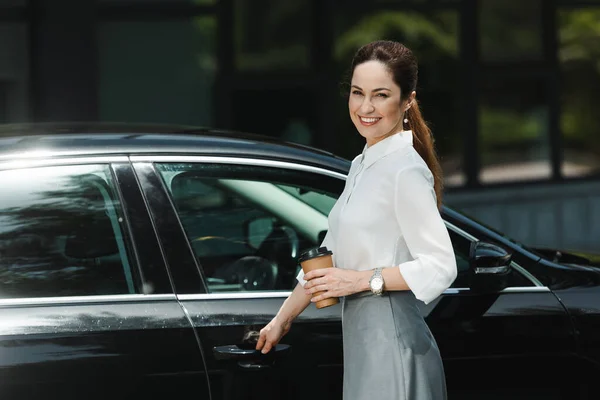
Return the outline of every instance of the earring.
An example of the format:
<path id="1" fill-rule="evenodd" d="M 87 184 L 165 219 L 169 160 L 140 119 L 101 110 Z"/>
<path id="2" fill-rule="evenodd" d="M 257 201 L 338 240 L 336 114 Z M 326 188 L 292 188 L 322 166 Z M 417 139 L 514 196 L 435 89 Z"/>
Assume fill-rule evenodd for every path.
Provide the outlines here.
<path id="1" fill-rule="evenodd" d="M 405 124 L 408 123 L 408 119 L 406 117 L 403 121 Z"/>

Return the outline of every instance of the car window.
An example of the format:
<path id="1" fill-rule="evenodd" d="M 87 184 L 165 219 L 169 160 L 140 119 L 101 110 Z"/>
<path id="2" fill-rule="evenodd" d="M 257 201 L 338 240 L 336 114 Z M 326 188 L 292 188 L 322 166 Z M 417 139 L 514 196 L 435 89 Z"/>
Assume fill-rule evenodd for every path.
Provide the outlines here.
<path id="1" fill-rule="evenodd" d="M 136 293 L 135 276 L 130 263 L 129 248 L 121 207 L 116 195 L 109 167 L 105 165 L 82 165 L 78 166 L 58 166 L 9 170 L 0 171 L 0 281 L 0 298 L 45 297 L 118 294 Z"/>
<path id="2" fill-rule="evenodd" d="M 173 200 L 175 207 L 192 248 L 204 272 L 209 292 L 266 291 L 290 291 L 295 286 L 298 269 L 297 256 L 302 251 L 319 245 L 327 228 L 327 217 L 337 198 L 343 189 L 343 181 L 323 176 L 318 179 L 313 175 L 296 171 L 284 171 L 266 168 L 225 166 L 218 170 L 209 165 L 179 164 L 158 164 L 157 168 Z"/>
<path id="3" fill-rule="evenodd" d="M 291 291 L 296 283 L 295 278 L 299 269 L 296 258 L 300 251 L 319 245 L 327 229 L 327 217 L 343 188 L 343 182 L 338 179 L 262 167 L 240 166 L 222 166 L 195 164 L 163 163 L 156 166 L 170 194 L 188 239 L 206 278 L 209 292 L 222 292 L 260 290 L 265 291 Z M 451 287 L 455 288 L 470 288 L 470 253 L 471 240 L 450 231 L 459 274 Z M 531 282 L 517 272 L 512 272 L 509 286 L 532 286 Z"/>

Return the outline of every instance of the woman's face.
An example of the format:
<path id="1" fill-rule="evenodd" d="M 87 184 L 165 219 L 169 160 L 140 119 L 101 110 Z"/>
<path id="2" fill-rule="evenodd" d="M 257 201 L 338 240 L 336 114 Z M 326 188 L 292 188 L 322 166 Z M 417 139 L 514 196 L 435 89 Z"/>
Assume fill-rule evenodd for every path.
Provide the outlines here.
<path id="1" fill-rule="evenodd" d="M 403 130 L 402 122 L 403 112 L 401 98 L 401 91 L 392 78 L 385 65 L 377 61 L 367 61 L 355 67 L 351 82 L 351 90 L 349 98 L 349 111 L 351 119 L 358 131 L 366 140 L 368 147 L 393 134 Z"/>

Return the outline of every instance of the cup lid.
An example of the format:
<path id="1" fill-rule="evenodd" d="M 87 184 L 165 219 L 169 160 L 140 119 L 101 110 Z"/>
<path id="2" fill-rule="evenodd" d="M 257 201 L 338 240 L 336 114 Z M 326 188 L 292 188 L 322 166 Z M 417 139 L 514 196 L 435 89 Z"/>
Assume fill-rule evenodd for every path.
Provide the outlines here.
<path id="1" fill-rule="evenodd" d="M 328 250 L 328 248 L 324 246 L 323 247 L 313 248 L 306 251 L 301 254 L 298 258 L 298 262 L 303 262 L 309 259 L 310 259 L 327 255 L 332 255 L 332 251 Z"/>

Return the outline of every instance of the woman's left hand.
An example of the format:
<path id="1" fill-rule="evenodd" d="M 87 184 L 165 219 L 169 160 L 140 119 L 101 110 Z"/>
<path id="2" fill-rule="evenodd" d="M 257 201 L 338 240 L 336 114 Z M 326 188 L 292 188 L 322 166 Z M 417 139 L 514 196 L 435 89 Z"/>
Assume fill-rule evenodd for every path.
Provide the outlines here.
<path id="1" fill-rule="evenodd" d="M 312 302 L 317 302 L 321 300 L 333 297 L 341 297 L 356 293 L 365 290 L 365 273 L 352 270 L 347 270 L 336 268 L 323 268 L 308 272 L 304 277 L 307 282 L 304 287 L 306 295 L 311 295 L 317 292 L 325 292 L 311 299 Z"/>

